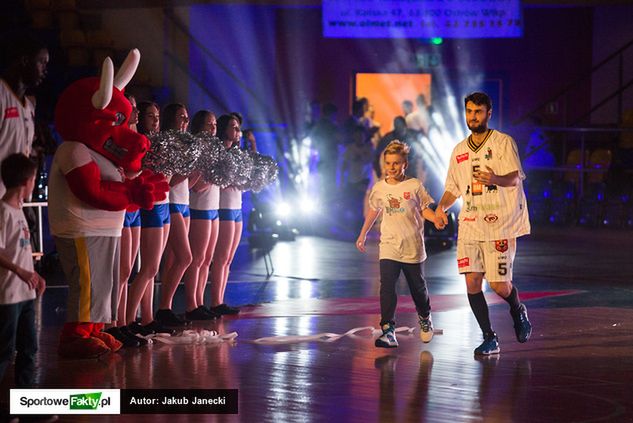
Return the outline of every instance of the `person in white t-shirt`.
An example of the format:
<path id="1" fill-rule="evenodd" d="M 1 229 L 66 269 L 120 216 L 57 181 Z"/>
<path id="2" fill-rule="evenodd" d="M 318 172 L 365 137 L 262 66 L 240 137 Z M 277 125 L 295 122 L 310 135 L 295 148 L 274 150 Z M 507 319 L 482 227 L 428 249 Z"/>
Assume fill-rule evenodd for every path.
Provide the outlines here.
<path id="1" fill-rule="evenodd" d="M 43 43 L 27 34 L 20 34 L 14 39 L 4 39 L 3 49 L 4 56 L 0 61 L 7 64 L 0 78 L 0 161 L 11 154 L 20 153 L 30 156 L 35 135 L 34 117 L 35 113 L 35 106 L 27 96 L 27 90 L 38 86 L 45 79 L 49 57 L 49 52 Z M 0 197 L 5 193 L 4 185 L 0 180 Z"/>
<path id="2" fill-rule="evenodd" d="M 435 212 L 429 207 L 434 201 L 418 179 L 405 176 L 408 160 L 409 146 L 398 140 L 394 140 L 383 150 L 385 178 L 374 185 L 369 196 L 369 209 L 355 247 L 364 254 L 366 236 L 378 216 L 382 215 L 379 255 L 380 269 L 380 279 L 381 327 L 383 334 L 375 342 L 376 347 L 395 348 L 398 344 L 395 334 L 395 314 L 397 301 L 396 284 L 401 271 L 405 275 L 418 315 L 421 332 L 420 337 L 424 343 L 430 342 L 433 336 L 430 302 L 424 274 L 424 262 L 426 258 L 423 235 L 425 218 L 435 224 Z"/>
<path id="3" fill-rule="evenodd" d="M 429 106 L 424 95 L 423 94 L 419 94 L 416 99 L 417 111 L 409 113 L 405 115 L 406 122 L 407 126 L 410 130 L 418 131 L 427 136 L 428 136 L 429 130 L 430 120 L 428 108 Z"/>
<path id="4" fill-rule="evenodd" d="M 20 152 L 9 156 L 2 161 L 2 178 L 7 190 L 0 202 L 0 380 L 2 380 L 6 370 L 13 358 L 13 354 L 17 350 L 14 375 L 16 388 L 29 388 L 33 386 L 35 375 L 35 358 L 38 348 L 38 344 L 35 323 L 35 298 L 43 293 L 46 285 L 45 280 L 34 270 L 29 230 L 22 208 L 23 201 L 32 191 L 35 181 L 37 165 Z"/>
<path id="5" fill-rule="evenodd" d="M 476 92 L 465 97 L 465 116 L 471 134 L 454 148 L 451 156 L 445 190 L 436 211 L 438 229 L 442 229 L 448 222 L 446 211 L 459 197 L 463 198 L 464 204 L 459 216 L 457 259 L 459 272 L 465 275 L 469 302 L 472 310 L 483 333 L 484 342 L 474 350 L 475 355 L 487 355 L 500 353 L 498 338 L 491 325 L 487 303 L 482 290 L 484 276 L 492 289 L 509 304 L 517 340 L 522 343 L 528 340 L 532 332 L 525 305 L 520 302 L 518 292 L 512 281 L 512 270 L 516 247 L 516 238 L 531 233 L 526 200 L 522 184 L 525 177 L 520 161 L 516 144 L 510 136 L 487 127 L 492 111 L 492 101 L 486 93 Z"/>

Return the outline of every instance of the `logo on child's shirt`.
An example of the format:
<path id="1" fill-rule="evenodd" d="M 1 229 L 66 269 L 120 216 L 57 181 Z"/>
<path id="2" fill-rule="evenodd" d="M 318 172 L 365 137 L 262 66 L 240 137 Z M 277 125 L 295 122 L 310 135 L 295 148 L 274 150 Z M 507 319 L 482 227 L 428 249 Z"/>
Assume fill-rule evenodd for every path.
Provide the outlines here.
<path id="1" fill-rule="evenodd" d="M 19 247 L 21 248 L 25 248 L 30 247 L 30 232 L 28 226 L 25 222 L 20 222 L 21 226 L 22 237 L 19 240 Z"/>
<path id="2" fill-rule="evenodd" d="M 404 213 L 405 209 L 401 207 L 401 203 L 402 199 L 393 197 L 389 194 L 387 198 L 387 199 L 389 206 L 385 207 L 385 212 L 390 215 L 396 214 L 399 213 Z"/>
<path id="3" fill-rule="evenodd" d="M 411 199 L 411 195 L 410 192 L 404 192 L 403 195 L 405 200 L 409 200 Z"/>
<path id="4" fill-rule="evenodd" d="M 4 119 L 13 118 L 17 118 L 19 117 L 19 113 L 17 107 L 10 107 L 5 110 Z"/>

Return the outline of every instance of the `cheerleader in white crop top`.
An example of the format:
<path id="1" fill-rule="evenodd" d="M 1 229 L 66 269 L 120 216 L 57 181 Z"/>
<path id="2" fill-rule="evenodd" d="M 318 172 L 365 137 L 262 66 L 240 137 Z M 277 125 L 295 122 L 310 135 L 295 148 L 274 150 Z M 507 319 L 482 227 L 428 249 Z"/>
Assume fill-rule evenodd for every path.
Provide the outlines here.
<path id="1" fill-rule="evenodd" d="M 154 208 L 150 210 L 141 210 L 140 251 L 140 268 L 128 290 L 127 306 L 125 316 L 129 330 L 135 333 L 152 333 L 149 329 L 144 332 L 139 331 L 140 326 L 135 322 L 139 306 L 141 306 L 141 321 L 143 325 L 159 329 L 154 321 L 153 310 L 154 279 L 159 269 L 160 263 L 166 244 L 170 229 L 170 220 L 168 199 L 154 203 Z M 139 102 L 138 107 L 139 115 L 138 132 L 145 135 L 149 135 L 158 132 L 160 121 L 160 110 L 158 104 L 151 102 Z M 131 269 L 133 261 L 133 255 L 129 265 Z"/>
<path id="2" fill-rule="evenodd" d="M 220 188 L 199 178 L 197 183 L 191 187 L 190 198 L 190 209 L 191 217 L 190 222 L 189 239 L 192 255 L 192 261 L 185 273 L 183 279 L 185 287 L 186 303 L 186 318 L 190 320 L 209 320 L 219 316 L 204 305 L 204 291 L 207 283 L 211 261 L 214 253 L 218 237 L 219 226 L 218 213 L 220 197 Z M 214 136 L 216 132 L 216 118 L 213 112 L 202 110 L 194 115 L 191 127 L 192 133 L 207 132 Z"/>
<path id="3" fill-rule="evenodd" d="M 231 307 L 224 303 L 224 296 L 229 274 L 230 265 L 234 257 L 241 238 L 243 224 L 242 219 L 242 192 L 235 188 L 230 187 L 220 190 L 219 208 L 219 228 L 218 239 L 211 266 L 211 310 L 217 314 L 239 314 L 239 308 Z M 221 115 L 217 122 L 218 135 L 227 149 L 239 144 L 241 134 L 239 117 L 235 115 Z"/>
<path id="4" fill-rule="evenodd" d="M 188 236 L 190 223 L 189 208 L 189 187 L 195 185 L 196 181 L 194 175 L 174 175 L 171 182 L 170 199 L 170 211 L 171 227 L 165 251 L 164 274 L 161 281 L 162 285 L 159 308 L 154 319 L 159 323 L 168 326 L 184 326 L 187 321 L 175 315 L 172 309 L 172 301 L 178 285 L 192 260 L 192 256 Z M 189 123 L 189 116 L 185 106 L 178 103 L 171 103 L 164 108 L 161 130 L 170 130 L 186 131 Z"/>

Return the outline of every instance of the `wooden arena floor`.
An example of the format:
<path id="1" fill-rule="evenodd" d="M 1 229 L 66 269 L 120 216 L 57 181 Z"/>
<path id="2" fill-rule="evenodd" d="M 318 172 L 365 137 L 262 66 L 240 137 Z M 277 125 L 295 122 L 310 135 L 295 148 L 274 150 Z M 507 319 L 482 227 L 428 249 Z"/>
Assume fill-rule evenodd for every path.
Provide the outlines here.
<path id="1" fill-rule="evenodd" d="M 62 422 L 194 422 L 198 421 L 291 422 L 633 422 L 633 233 L 608 230 L 536 228 L 535 234 L 519 241 L 514 277 L 535 329 L 527 344 L 517 344 L 506 304 L 488 293 L 492 323 L 501 340 L 501 355 L 480 359 L 472 356 L 481 336 L 468 305 L 462 278 L 457 274 L 454 249 L 431 252 L 426 267 L 435 327 L 444 331 L 428 344 L 421 343 L 416 332 L 398 334 L 399 348 L 390 350 L 375 348 L 368 331 L 329 342 L 313 341 L 271 345 L 253 343 L 261 337 L 343 333 L 353 328 L 379 325 L 377 244 L 373 241 L 366 256 L 356 252 L 352 243 L 314 237 L 301 237 L 293 242 L 278 243 L 270 253 L 275 273 L 268 279 L 263 255 L 241 245 L 227 291 L 228 304 L 245 306 L 239 317 L 224 317 L 221 321 L 194 325 L 195 330 L 212 329 L 224 333 L 237 332 L 236 341 L 217 344 L 153 344 L 146 347 L 130 349 L 95 360 L 69 361 L 57 358 L 57 336 L 64 317 L 66 288 L 50 287 L 41 303 L 41 334 L 37 381 L 41 388 L 233 388 L 239 390 L 239 415 L 171 415 L 59 416 Z M 397 326 L 416 327 L 416 315 L 405 284 L 401 282 Z M 2 383 L 3 402 L 7 401 L 11 370 Z M 182 311 L 183 293 L 180 286 L 174 309 Z"/>

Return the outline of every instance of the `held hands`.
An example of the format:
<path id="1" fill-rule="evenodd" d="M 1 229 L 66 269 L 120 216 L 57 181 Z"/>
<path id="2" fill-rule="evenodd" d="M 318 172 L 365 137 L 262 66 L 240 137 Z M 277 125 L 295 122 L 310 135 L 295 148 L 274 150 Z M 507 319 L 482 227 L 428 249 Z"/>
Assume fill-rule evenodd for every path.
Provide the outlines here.
<path id="1" fill-rule="evenodd" d="M 437 230 L 443 230 L 446 226 L 448 223 L 448 218 L 446 213 L 443 209 L 442 207 L 438 206 L 436 210 L 435 211 L 435 216 L 434 225 Z"/>
<path id="2" fill-rule="evenodd" d="M 492 169 L 488 166 L 486 166 L 487 172 L 481 171 L 474 173 L 473 176 L 475 180 L 482 183 L 486 185 L 493 185 L 497 184 L 496 181 L 497 176 Z"/>

